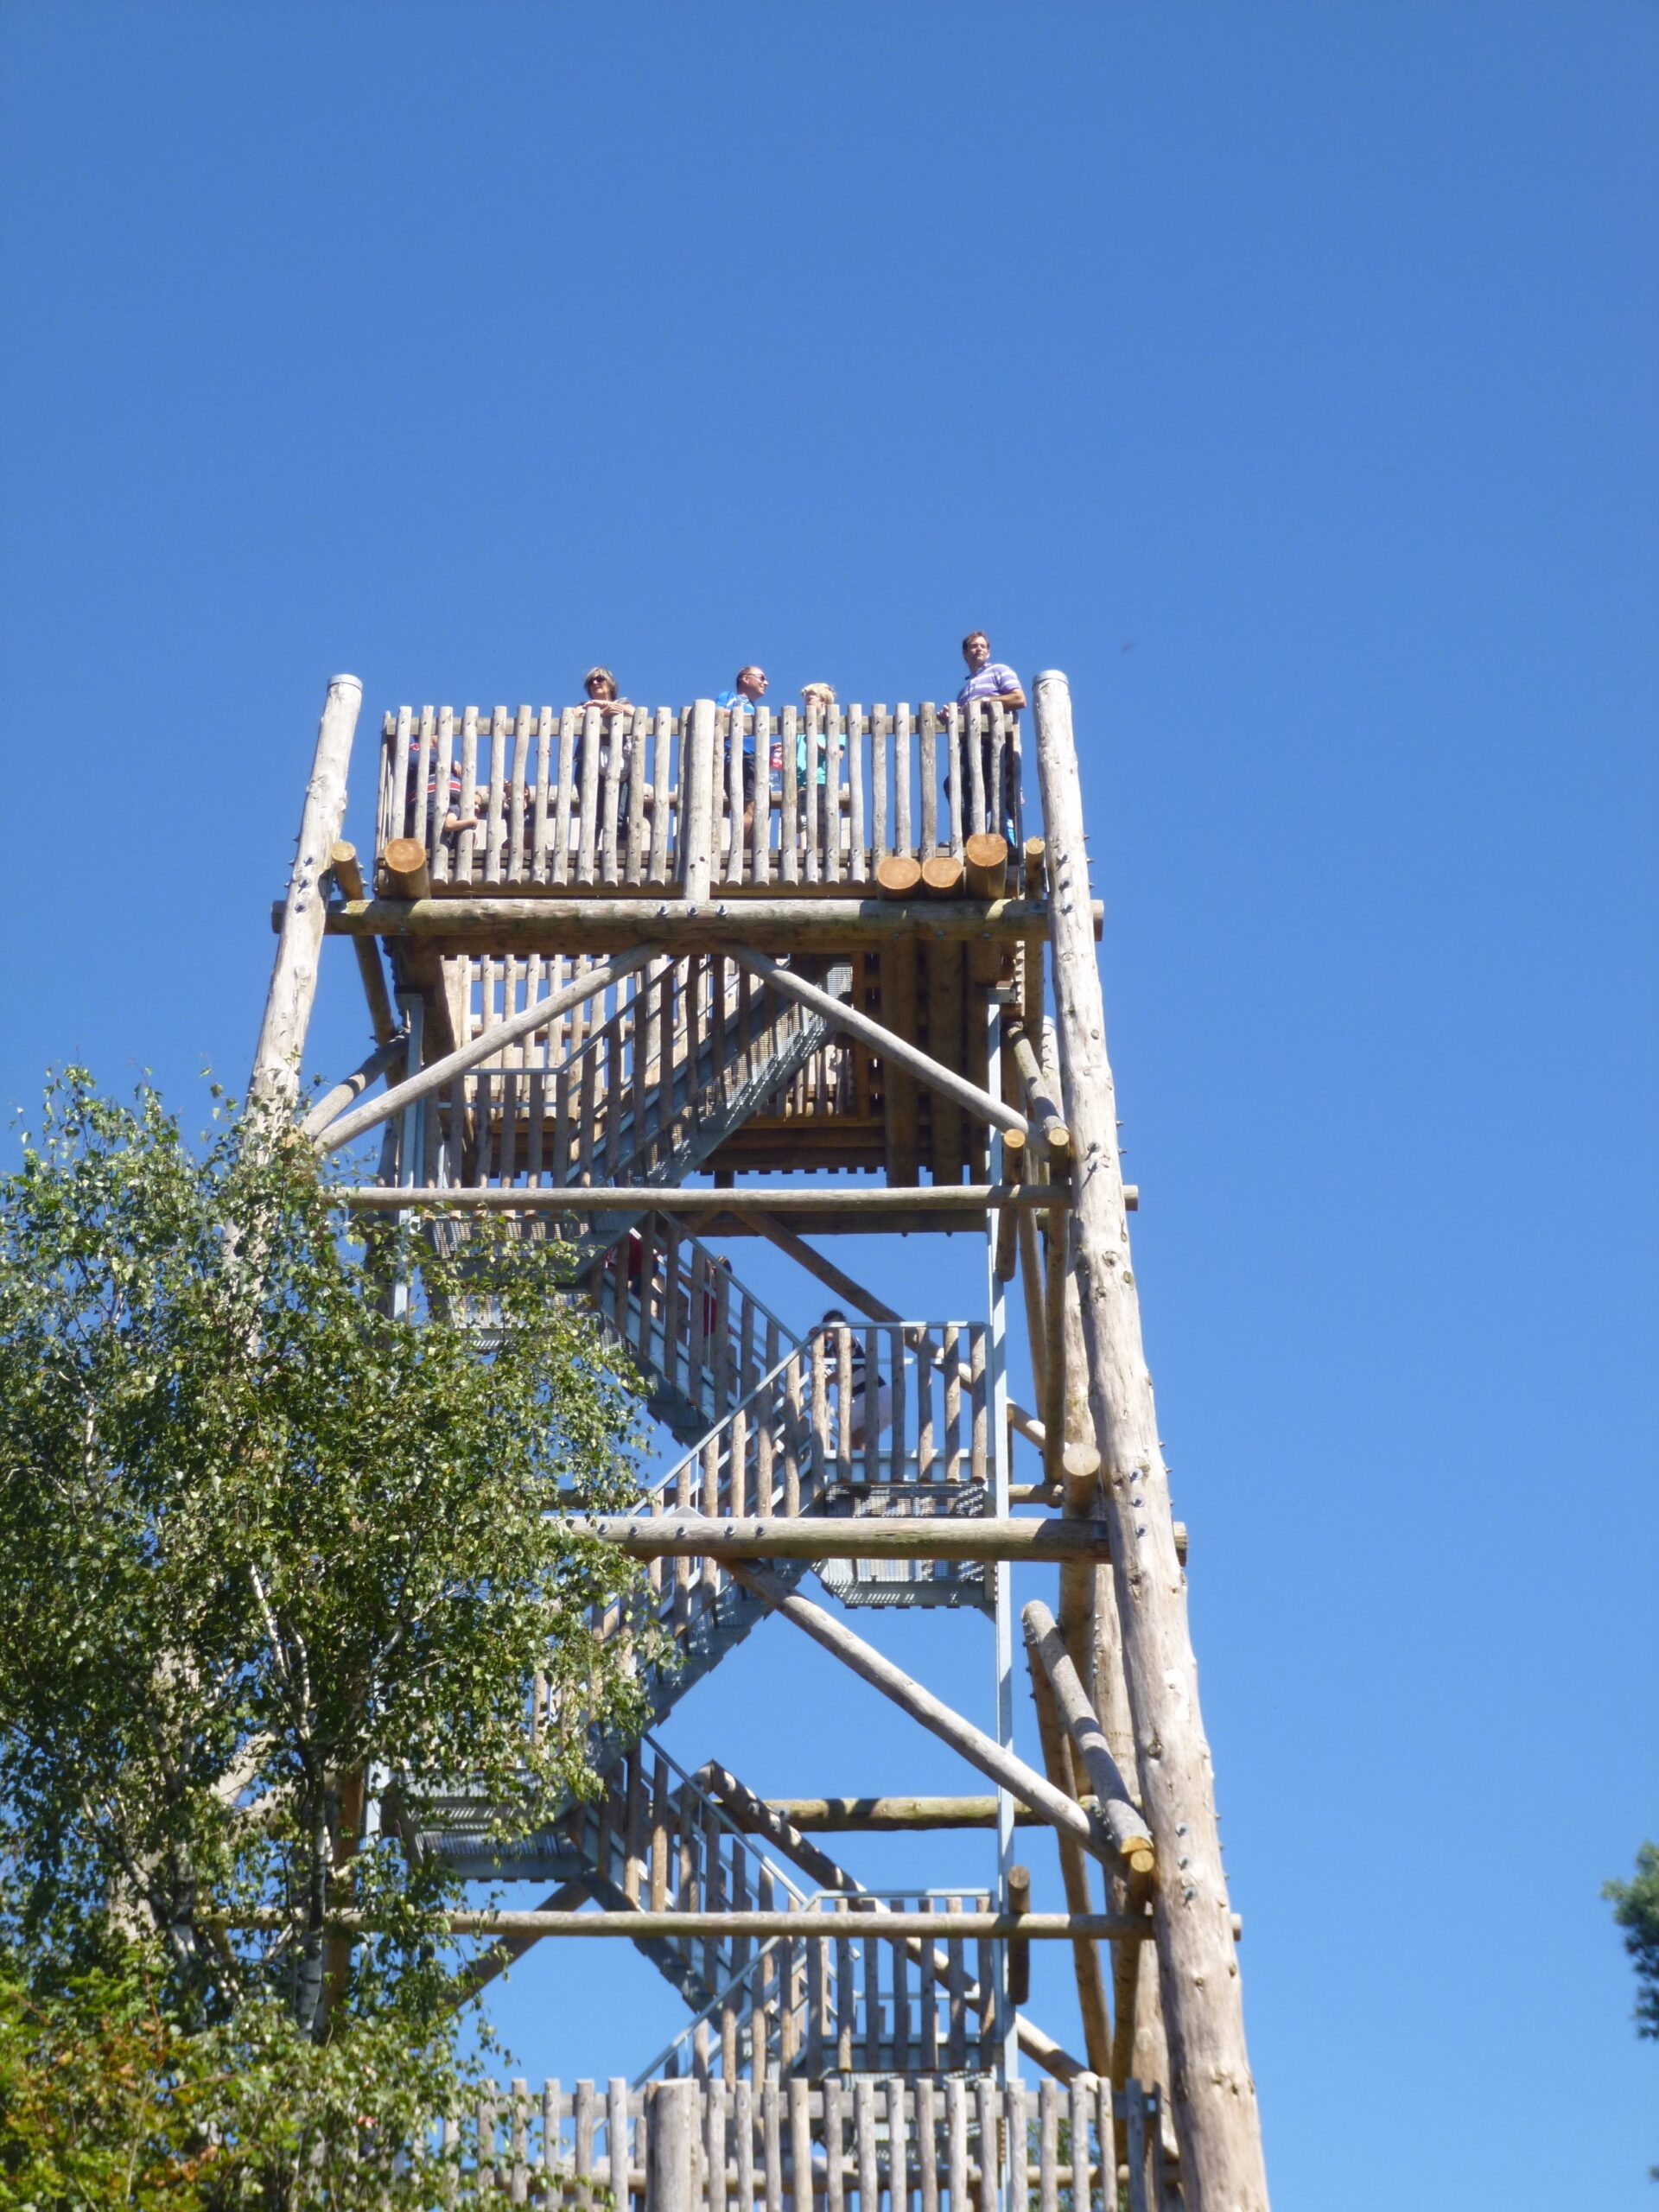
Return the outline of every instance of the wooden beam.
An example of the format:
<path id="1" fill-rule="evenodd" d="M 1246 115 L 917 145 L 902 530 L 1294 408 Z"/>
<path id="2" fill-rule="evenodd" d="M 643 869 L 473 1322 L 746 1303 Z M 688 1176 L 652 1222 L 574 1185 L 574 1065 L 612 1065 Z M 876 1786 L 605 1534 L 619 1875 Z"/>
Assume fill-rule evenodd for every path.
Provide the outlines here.
<path id="1" fill-rule="evenodd" d="M 887 1059 L 902 1065 L 929 1087 L 993 1127 L 1028 1135 L 1027 1118 L 933 1057 L 765 954 L 743 948 L 733 948 L 732 958 L 780 992 L 794 999 Z"/>
<path id="2" fill-rule="evenodd" d="M 354 1071 L 319 1098 L 301 1124 L 302 1135 L 316 1138 L 384 1074 L 406 1062 L 409 1048 L 407 1037 L 400 1033 L 376 1046 Z"/>
<path id="3" fill-rule="evenodd" d="M 998 1278 L 1005 1283 L 1012 1278 L 1016 1265 L 1016 1239 L 1019 1223 L 1033 1217 L 1006 1209 L 998 1218 L 995 1250 L 995 1263 Z M 1025 1141 L 1016 1132 L 1004 1130 L 1000 1139 L 1001 1150 L 1000 1170 L 1001 1179 L 1016 1183 L 1023 1179 Z"/>
<path id="4" fill-rule="evenodd" d="M 1097 1813 L 1130 1874 L 1145 1880 L 1154 1872 L 1155 1853 L 1149 1831 L 1107 1745 L 1100 1721 L 1088 1699 L 1048 1608 L 1035 1599 L 1023 1608 L 1022 1621 L 1027 1642 L 1039 1661 L 1054 1695 L 1056 1709 L 1068 1732 L 1075 1760 L 1096 1798 Z"/>
<path id="5" fill-rule="evenodd" d="M 1102 1859 L 1115 1863 L 1116 1855 L 1105 1834 L 1072 1799 L 1066 1796 L 1010 1751 L 947 1706 L 882 1655 L 762 1567 L 732 1563 L 728 1568 L 734 1579 L 899 1706 L 991 1779 Z"/>
<path id="6" fill-rule="evenodd" d="M 1030 1950 L 1023 1936 L 1010 1940 L 1007 1948 L 1007 1995 L 1014 2005 L 1022 2005 L 1030 2000 Z M 1020 1864 L 1009 1867 L 1007 1878 L 1007 1910 L 1018 1921 L 1030 1916 L 1031 1879 L 1029 1870 Z"/>
<path id="7" fill-rule="evenodd" d="M 372 1030 L 377 1042 L 388 1043 L 396 1034 L 399 1026 L 392 1009 L 378 942 L 370 937 L 353 939 L 353 948 L 370 1015 Z M 361 899 L 365 893 L 355 846 L 339 839 L 331 847 L 330 870 L 335 892 L 347 899 Z"/>
<path id="8" fill-rule="evenodd" d="M 998 1801 L 995 1795 L 948 1796 L 880 1796 L 858 1797 L 780 1798 L 766 1800 L 768 1807 L 791 1827 L 804 1833 L 893 1833 L 995 1828 Z M 1024 1807 L 1015 1807 L 1015 1826 L 1046 1826 L 1039 1815 Z"/>
<path id="9" fill-rule="evenodd" d="M 685 804 L 680 826 L 682 884 L 685 902 L 694 906 L 708 899 L 711 887 L 715 800 L 714 787 L 714 757 L 716 710 L 711 700 L 700 700 L 694 702 L 686 742 L 683 766 Z"/>
<path id="10" fill-rule="evenodd" d="M 887 1173 L 893 1181 L 912 1185 L 919 1179 L 920 1163 L 918 1089 L 914 1077 L 893 1061 L 883 1062 L 883 1109 Z M 918 947 L 906 939 L 881 945 L 879 953 L 880 1007 L 884 1025 L 899 1035 L 914 1039 L 918 1021 Z M 891 865 L 892 855 L 880 862 L 878 871 Z"/>
<path id="11" fill-rule="evenodd" d="M 1045 1328 L 1043 1369 L 1044 1383 L 1045 1475 L 1051 1484 L 1064 1483 L 1063 1459 L 1067 1433 L 1068 1359 L 1065 1315 L 1065 1297 L 1068 1254 L 1065 1217 L 1049 1217 L 1045 1241 L 1045 1270 L 1042 1303 Z"/>
<path id="12" fill-rule="evenodd" d="M 1040 1064 L 1025 1025 L 1016 1017 L 1004 1015 L 1002 1032 L 1028 1104 L 1030 1118 L 1039 1126 L 1051 1154 L 1058 1160 L 1070 1160 L 1071 1140 L 1056 1093 Z"/>
<path id="13" fill-rule="evenodd" d="M 1074 1945 L 1073 1965 L 1088 2059 L 1092 2069 L 1103 2075 L 1110 2063 L 1111 2031 L 1097 1949 L 1091 1942 L 1081 1942 Z M 1045 1770 L 1052 1784 L 1071 1796 L 1076 1796 L 1072 1766 L 1050 1683 L 1028 1646 L 1032 1688 Z M 1074 1839 L 1055 1833 L 1063 1886 L 1069 1912 L 1086 1912 L 1090 1905 L 1086 1865 Z"/>
<path id="14" fill-rule="evenodd" d="M 879 950 L 883 942 L 950 939 L 960 942 L 1020 940 L 1046 925 L 1047 902 L 889 900 L 876 899 L 732 897 L 715 902 L 617 895 L 618 887 L 593 897 L 448 895 L 440 887 L 433 897 L 417 901 L 372 899 L 331 904 L 326 916 L 327 934 L 429 942 L 440 952 L 459 955 L 629 950 L 646 934 L 671 944 L 675 954 L 753 947 L 785 954 Z M 273 906 L 273 928 L 279 925 L 283 908 Z"/>
<path id="15" fill-rule="evenodd" d="M 565 1515 L 559 1524 L 570 1534 L 611 1542 L 630 1558 L 700 1557 L 727 1562 L 763 1559 L 804 1560 L 885 1559 L 924 1560 L 1097 1561 L 1107 1558 L 1104 1523 L 1065 1518 L 921 1516 L 893 1518 L 835 1516 L 715 1518 L 670 1512 L 662 1515 Z"/>
<path id="16" fill-rule="evenodd" d="M 1076 1266 L 1095 1440 L 1103 1455 L 1104 1508 L 1114 1531 L 1114 1578 L 1146 1817 L 1161 1864 L 1181 1871 L 1178 1894 L 1160 1895 L 1155 1910 L 1160 1992 L 1169 2044 L 1172 2097 L 1185 2196 L 1192 2212 L 1266 2212 L 1268 2196 L 1256 2101 L 1244 2032 L 1241 1988 L 1186 1605 L 1129 1254 L 1103 997 L 1094 950 L 1082 802 L 1068 687 L 1058 671 L 1043 671 L 1033 687 L 1038 758 L 1051 879 L 1050 919 L 1064 1106 L 1077 1160 Z"/>
<path id="17" fill-rule="evenodd" d="M 556 1187 L 358 1186 L 343 1192 L 344 1202 L 358 1211 L 397 1211 L 415 1207 L 464 1212 L 567 1213 L 638 1212 L 643 1205 L 690 1217 L 730 1215 L 739 1218 L 810 1216 L 832 1208 L 842 1217 L 982 1214 L 1004 1206 L 1064 1210 L 1072 1203 L 1069 1190 L 1053 1185 L 931 1186 L 823 1190 L 800 1187 L 758 1190 L 672 1187 L 642 1184 Z"/>
<path id="18" fill-rule="evenodd" d="M 507 1938 L 596 1937 L 635 1942 L 669 1938 L 699 1941 L 725 1937 L 842 1942 L 852 1936 L 899 1942 L 918 1938 L 1006 1939 L 1014 1935 L 1037 1942 L 1148 1938 L 1151 1923 L 1142 1916 L 1113 1915 L 1028 1914 L 968 1910 L 937 1914 L 890 1910 L 867 1913 L 744 1910 L 699 1911 L 622 1909 L 590 1910 L 454 1910 L 447 1916 L 450 1934 Z M 375 1932 L 376 1915 L 341 1911 L 327 1916 L 325 1928 L 343 1933 Z M 251 1929 L 286 1926 L 283 1915 L 263 1909 L 213 1923 Z"/>
<path id="19" fill-rule="evenodd" d="M 325 1155 L 339 1149 L 419 1098 L 440 1090 L 456 1077 L 644 967 L 658 956 L 658 947 L 648 945 L 587 970 L 563 988 L 541 997 L 530 1007 L 489 1028 L 454 1051 L 429 1064 L 379 1098 L 356 1109 L 322 1130 L 318 1148 Z"/>
<path id="20" fill-rule="evenodd" d="M 953 942 L 929 941 L 922 947 L 925 982 L 925 1059 L 937 1070 L 950 1072 L 969 1090 L 976 1089 L 961 1072 L 963 1062 L 963 950 Z M 971 1179 L 961 1100 L 955 1087 L 931 1082 L 930 1162 L 934 1183 L 950 1185 L 962 1182 L 965 1166 Z M 1014 1133 L 1024 1135 L 1024 1118 Z M 1004 1113 L 1015 1116 L 1017 1109 L 1005 1106 Z M 995 1125 L 1012 1129 L 1012 1121 Z"/>
<path id="21" fill-rule="evenodd" d="M 249 1085 L 250 1099 L 292 1109 L 298 1097 L 301 1059 L 315 992 L 321 944 L 327 925 L 323 879 L 343 821 L 351 745 L 361 701 L 361 683 L 355 676 L 341 675 L 330 681 L 321 719 L 311 772 L 304 800 L 296 850 L 284 901 L 273 911 L 278 941 Z"/>

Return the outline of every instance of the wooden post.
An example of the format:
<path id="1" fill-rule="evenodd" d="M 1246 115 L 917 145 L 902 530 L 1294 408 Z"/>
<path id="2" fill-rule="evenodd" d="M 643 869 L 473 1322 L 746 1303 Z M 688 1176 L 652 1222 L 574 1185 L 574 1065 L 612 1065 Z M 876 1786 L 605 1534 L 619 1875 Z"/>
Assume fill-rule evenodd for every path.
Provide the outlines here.
<path id="1" fill-rule="evenodd" d="M 1007 1985 L 1009 1999 L 1017 2006 L 1030 2001 L 1030 1948 L 1027 1941 L 1016 1938 L 1008 1942 Z M 1011 1914 L 1021 1916 L 1030 1913 L 1032 1888 L 1029 1869 L 1016 1864 L 1008 1872 L 1007 1908 Z"/>
<path id="2" fill-rule="evenodd" d="M 353 942 L 370 1015 L 372 1029 L 377 1043 L 386 1044 L 396 1036 L 398 1027 L 391 1008 L 378 942 L 371 938 L 357 938 Z M 346 899 L 361 899 L 365 895 L 365 887 L 355 848 L 348 842 L 336 840 L 331 849 L 330 866 L 336 890 Z"/>
<path id="3" fill-rule="evenodd" d="M 1087 2056 L 1092 2070 L 1103 2075 L 1111 2063 L 1111 2031 L 1097 1950 L 1092 1943 L 1081 1941 L 1073 1946 L 1073 1962 Z M 1027 1643 L 1027 1658 L 1039 1740 L 1047 1778 L 1057 1787 L 1075 1796 L 1071 1762 L 1051 1686 L 1034 1650 Z M 1087 1912 L 1090 1906 L 1086 1863 L 1075 1841 L 1057 1833 L 1056 1840 L 1067 1910 L 1074 1915 Z"/>
<path id="4" fill-rule="evenodd" d="M 322 879 L 343 823 L 350 750 L 361 701 L 362 685 L 355 676 L 341 675 L 331 680 L 323 708 L 269 989 L 249 1085 L 250 1100 L 290 1109 L 298 1096 L 301 1058 L 315 992 L 321 943 L 325 931 L 325 901 Z"/>
<path id="5" fill-rule="evenodd" d="M 1179 1564 L 1130 1262 L 1102 993 L 1094 950 L 1081 797 L 1068 687 L 1058 671 L 1041 672 L 1033 686 L 1038 757 L 1051 879 L 1050 924 L 1065 1110 L 1077 1163 L 1074 1254 L 1096 1441 L 1102 1454 L 1105 1510 L 1113 1532 L 1114 1571 L 1146 1815 L 1166 1879 L 1154 1908 L 1160 1993 L 1170 2049 L 1174 2113 L 1188 2212 L 1265 2212 L 1268 2196 L 1257 2106 L 1246 2050 L 1237 1965 Z"/>
<path id="6" fill-rule="evenodd" d="M 685 900 L 697 904 L 709 899 L 713 872 L 715 802 L 714 772 L 715 710 L 712 701 L 700 700 L 693 704 L 686 741 L 684 772 L 686 804 L 680 826 L 682 887 Z"/>
<path id="7" fill-rule="evenodd" d="M 696 2160 L 701 2085 L 694 2079 L 659 2081 L 649 2088 L 647 2106 L 646 2212 L 696 2212 L 699 2196 Z"/>
<path id="8" fill-rule="evenodd" d="M 1097 1716 L 1090 1704 L 1049 1609 L 1034 1599 L 1023 1609 L 1022 1619 L 1027 1641 L 1040 1662 L 1053 1693 L 1057 1711 L 1070 1736 L 1073 1758 L 1096 1797 L 1099 1815 L 1130 1872 L 1143 1880 L 1153 1873 L 1154 1853 L 1144 1821 L 1135 1806 L 1128 1786 L 1110 1756 Z M 1063 1521 L 1061 1527 L 1088 1526 Z"/>

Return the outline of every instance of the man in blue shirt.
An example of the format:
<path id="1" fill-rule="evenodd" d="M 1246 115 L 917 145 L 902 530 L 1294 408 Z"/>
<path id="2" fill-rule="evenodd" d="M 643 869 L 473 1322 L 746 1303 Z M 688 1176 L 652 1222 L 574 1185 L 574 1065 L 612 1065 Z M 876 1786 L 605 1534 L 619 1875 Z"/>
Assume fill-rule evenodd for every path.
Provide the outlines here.
<path id="1" fill-rule="evenodd" d="M 761 668 L 748 664 L 738 671 L 733 687 L 716 694 L 715 707 L 734 709 L 734 724 L 741 723 L 742 764 L 741 773 L 747 827 L 754 797 L 755 781 L 753 725 L 751 712 L 764 696 L 769 682 Z"/>

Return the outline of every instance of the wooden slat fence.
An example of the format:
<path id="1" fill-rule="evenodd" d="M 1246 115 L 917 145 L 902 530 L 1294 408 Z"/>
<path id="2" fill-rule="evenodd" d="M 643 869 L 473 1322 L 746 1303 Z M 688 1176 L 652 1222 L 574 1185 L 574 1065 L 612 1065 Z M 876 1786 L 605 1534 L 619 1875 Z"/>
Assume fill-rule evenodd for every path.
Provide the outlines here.
<path id="1" fill-rule="evenodd" d="M 609 721 L 591 709 L 493 710 L 402 707 L 384 720 L 377 811 L 377 858 L 391 837 L 415 836 L 425 844 L 434 896 L 497 891 L 518 895 L 666 892 L 679 884 L 692 709 L 632 708 Z M 715 885 L 727 891 L 803 887 L 851 896 L 865 895 L 883 855 L 961 855 L 968 836 L 1000 829 L 1017 846 L 1023 823 L 1019 720 L 995 702 L 893 707 L 722 710 L 714 717 L 710 785 L 716 806 L 710 842 Z"/>
<path id="2" fill-rule="evenodd" d="M 617 2212 L 1176 2212 L 1179 2202 L 1162 2148 L 1159 2095 L 1131 2080 L 1117 2091 L 1090 2076 L 1069 2085 L 946 2076 L 899 2077 L 862 2074 L 843 2080 L 665 2082 L 635 2089 L 625 2081 L 487 2084 L 471 2113 L 435 2126 L 433 2138 L 468 2175 L 506 2202 L 543 2208 L 606 2205 Z"/>

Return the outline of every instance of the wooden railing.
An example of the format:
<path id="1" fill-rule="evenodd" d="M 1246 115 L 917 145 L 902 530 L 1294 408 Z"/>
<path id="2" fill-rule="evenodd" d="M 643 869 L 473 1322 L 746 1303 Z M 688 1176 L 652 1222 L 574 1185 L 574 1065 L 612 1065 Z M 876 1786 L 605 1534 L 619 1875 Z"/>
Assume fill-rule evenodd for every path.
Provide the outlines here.
<path id="1" fill-rule="evenodd" d="M 810 1897 L 805 1910 L 836 1923 L 833 1939 L 782 1935 L 753 1946 L 700 2018 L 688 2024 L 646 2071 L 756 2082 L 800 2073 L 816 2080 L 829 2073 L 906 2074 L 994 2072 L 1002 2047 L 991 1942 L 976 1938 L 970 1966 L 968 1938 L 882 1936 L 882 1913 L 941 1914 L 991 1910 L 989 1892 L 976 1890 L 912 1891 L 857 1890 Z"/>
<path id="2" fill-rule="evenodd" d="M 989 830 L 1020 841 L 1023 817 L 1019 719 L 994 701 L 967 705 L 796 710 L 628 708 L 607 721 L 595 709 L 493 710 L 403 708 L 385 718 L 378 796 L 377 861 L 391 838 L 414 837 L 424 844 L 432 893 L 665 891 L 682 883 L 689 788 L 709 789 L 715 806 L 709 836 L 715 883 L 722 889 L 804 885 L 861 893 L 884 856 L 962 856 L 967 837 Z"/>
<path id="3" fill-rule="evenodd" d="M 468 1186 L 671 1179 L 677 1144 L 696 1123 L 712 1128 L 730 1108 L 766 1097 L 797 1039 L 823 1035 L 823 1023 L 728 960 L 705 953 L 642 969 L 440 1088 L 422 1118 L 425 1154 L 416 1180 Z M 468 1027 L 478 1034 L 556 990 L 592 964 L 587 956 L 533 956 L 472 960 L 467 977 Z"/>
<path id="4" fill-rule="evenodd" d="M 602 1319 L 626 1344 L 642 1372 L 702 1411 L 710 1427 L 724 1420 L 798 1341 L 794 1333 L 738 1281 L 726 1263 L 666 1214 L 651 1214 L 618 1243 L 593 1278 L 589 1294 Z"/>
<path id="5" fill-rule="evenodd" d="M 912 1322 L 862 1326 L 822 1325 L 783 1356 L 743 1400 L 659 1479 L 634 1510 L 645 1516 L 690 1511 L 714 1516 L 801 1513 L 857 1501 L 874 1484 L 896 1494 L 933 1491 L 936 1512 L 989 1499 L 990 1412 L 985 1371 L 989 1329 L 983 1324 Z M 639 1608 L 683 1654 L 734 1592 L 734 1578 L 717 1560 L 658 1556 L 644 1568 L 644 1598 L 609 1603 L 592 1614 L 589 1628 L 600 1642 L 639 1630 Z M 538 1679 L 527 1723 L 533 1731 L 562 1725 L 551 1688 Z M 933 1579 L 951 1572 L 945 1562 L 928 1561 L 911 1570 Z M 657 1681 L 671 1695 L 696 1678 L 671 1674 Z M 861 1372 L 853 1356 L 855 1344 L 864 1351 Z"/>
<path id="6" fill-rule="evenodd" d="M 504 2200 L 544 2209 L 607 2204 L 620 2212 L 1179 2212 L 1179 2199 L 1163 2150 L 1159 2094 L 1132 2080 L 1118 2089 L 1090 2075 L 1072 2082 L 858 2076 L 851 2081 L 666 2081 L 634 2089 L 620 2076 L 606 2082 L 488 2084 L 467 2119 L 435 2126 L 433 2143 Z"/>

